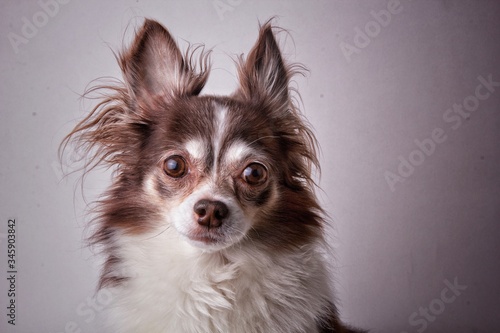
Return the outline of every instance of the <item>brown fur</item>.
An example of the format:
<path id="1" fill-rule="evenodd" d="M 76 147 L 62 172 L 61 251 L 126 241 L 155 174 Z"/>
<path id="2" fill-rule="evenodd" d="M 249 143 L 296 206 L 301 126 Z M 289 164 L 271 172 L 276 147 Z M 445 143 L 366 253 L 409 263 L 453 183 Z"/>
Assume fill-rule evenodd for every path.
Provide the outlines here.
<path id="1" fill-rule="evenodd" d="M 92 244 L 103 246 L 107 258 L 101 276 L 100 287 L 118 284 L 126 279 L 115 268 L 120 261 L 112 242 L 117 233 L 141 234 L 150 230 L 161 212 L 143 191 L 144 175 L 153 174 L 158 192 L 165 198 L 190 192 L 209 172 L 213 161 L 222 158 L 211 153 L 203 165 L 197 165 L 193 174 L 180 180 L 167 180 L 161 170 L 165 152 L 179 150 L 182 142 L 192 137 L 202 137 L 209 143 L 215 104 L 227 108 L 230 126 L 220 152 L 221 156 L 231 142 L 238 138 L 249 143 L 269 157 L 271 179 L 269 189 L 259 188 L 251 189 L 237 182 L 227 186 L 227 191 L 234 192 L 242 206 L 259 207 L 258 223 L 249 233 L 245 241 L 257 242 L 271 251 L 291 251 L 322 237 L 324 224 L 323 212 L 314 195 L 315 186 L 311 174 L 314 167 L 319 170 L 316 139 L 293 101 L 294 92 L 288 84 L 292 76 L 301 72 L 303 66 L 286 64 L 283 60 L 270 21 L 261 26 L 258 41 L 246 59 L 240 58 L 238 68 L 240 87 L 231 97 L 209 96 L 198 96 L 207 81 L 210 67 L 208 55 L 202 48 L 189 49 L 183 56 L 168 31 L 155 21 L 146 20 L 129 49 L 118 56 L 125 83 L 114 86 L 106 85 L 93 88 L 88 92 L 103 92 L 104 99 L 66 137 L 61 145 L 62 153 L 71 141 L 83 153 L 85 170 L 89 171 L 100 165 L 113 168 L 115 172 L 113 184 L 103 199 L 97 203 L 94 235 L 89 239 Z M 327 317 L 317 319 L 322 332 L 356 332 L 343 327 L 339 322 L 337 313 L 333 305 Z M 280 192 L 279 200 L 270 203 L 273 191 Z M 198 50 L 200 54 L 198 62 L 193 54 Z M 201 162 L 188 161 L 194 165 Z"/>

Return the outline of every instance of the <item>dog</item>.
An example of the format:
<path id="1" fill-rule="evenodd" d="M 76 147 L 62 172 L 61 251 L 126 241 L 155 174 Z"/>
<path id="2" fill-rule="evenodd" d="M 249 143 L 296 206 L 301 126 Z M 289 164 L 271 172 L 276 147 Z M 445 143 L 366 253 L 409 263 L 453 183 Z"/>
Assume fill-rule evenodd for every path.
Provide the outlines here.
<path id="1" fill-rule="evenodd" d="M 316 199 L 312 170 L 319 168 L 316 139 L 296 104 L 290 79 L 305 68 L 300 65 L 288 64 L 282 56 L 271 20 L 260 26 L 258 39 L 246 58 L 241 55 L 237 60 L 239 86 L 231 96 L 200 95 L 210 72 L 210 52 L 201 47 L 191 47 L 183 54 L 167 29 L 154 20 L 146 19 L 130 46 L 117 56 L 124 78 L 124 83 L 99 86 L 90 90 L 102 92 L 103 98 L 88 116 L 81 121 L 63 141 L 63 147 L 71 143 L 84 153 L 86 171 L 100 165 L 114 169 L 112 185 L 97 204 L 90 243 L 101 246 L 105 259 L 98 287 L 112 290 L 113 302 L 106 309 L 106 321 L 110 331 L 124 333 L 286 333 L 363 332 L 343 325 L 333 302 L 325 239 L 326 215 Z"/>

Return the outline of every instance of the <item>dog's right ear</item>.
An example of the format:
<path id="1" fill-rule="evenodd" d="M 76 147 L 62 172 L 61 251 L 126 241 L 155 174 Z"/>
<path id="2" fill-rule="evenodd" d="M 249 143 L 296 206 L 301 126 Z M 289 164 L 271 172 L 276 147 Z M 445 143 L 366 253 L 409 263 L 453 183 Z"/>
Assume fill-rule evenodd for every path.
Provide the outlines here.
<path id="1" fill-rule="evenodd" d="M 200 73 L 195 73 L 195 64 L 191 63 L 192 56 L 183 57 L 175 41 L 166 29 L 156 21 L 147 19 L 138 32 L 130 48 L 120 56 L 120 64 L 130 91 L 138 99 L 146 99 L 150 97 L 162 97 L 169 98 L 180 95 L 197 95 L 202 89 L 208 78 L 208 66 L 207 54 L 202 53 L 200 61 Z"/>

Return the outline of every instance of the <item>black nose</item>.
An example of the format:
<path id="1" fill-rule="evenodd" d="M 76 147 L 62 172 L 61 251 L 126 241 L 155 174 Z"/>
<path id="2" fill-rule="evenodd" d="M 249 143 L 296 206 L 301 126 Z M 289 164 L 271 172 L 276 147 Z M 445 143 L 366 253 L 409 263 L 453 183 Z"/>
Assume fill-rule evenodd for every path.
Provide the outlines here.
<path id="1" fill-rule="evenodd" d="M 197 202 L 194 206 L 194 210 L 197 220 L 199 224 L 208 228 L 216 228 L 221 226 L 224 219 L 228 216 L 229 212 L 228 207 L 223 202 L 217 201 L 213 201 L 204 199 Z"/>

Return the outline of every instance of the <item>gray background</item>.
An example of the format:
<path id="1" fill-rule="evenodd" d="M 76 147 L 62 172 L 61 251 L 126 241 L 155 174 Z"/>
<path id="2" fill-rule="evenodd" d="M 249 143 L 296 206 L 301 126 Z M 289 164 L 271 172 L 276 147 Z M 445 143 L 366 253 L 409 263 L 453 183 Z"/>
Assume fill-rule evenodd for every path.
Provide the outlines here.
<path id="1" fill-rule="evenodd" d="M 235 70 L 231 57 L 249 50 L 256 40 L 258 24 L 277 14 L 278 24 L 291 32 L 280 36 L 289 60 L 303 63 L 311 70 L 307 78 L 297 78 L 306 114 L 320 140 L 322 169 L 320 197 L 336 226 L 331 238 L 335 248 L 336 286 L 343 319 L 376 332 L 497 332 L 500 321 L 499 253 L 500 191 L 500 86 L 474 106 L 474 96 L 481 76 L 500 83 L 500 3 L 496 1 L 401 1 L 394 14 L 380 25 L 372 15 L 388 8 L 389 1 L 276 1 L 220 0 L 228 10 L 218 14 L 215 1 L 71 1 L 45 17 L 39 1 L 8 1 L 0 3 L 0 86 L 0 215 L 1 277 L 6 275 L 6 244 L 7 220 L 14 217 L 17 222 L 17 325 L 12 327 L 1 309 L 0 332 L 97 332 L 95 315 L 109 300 L 104 295 L 92 301 L 100 261 L 82 244 L 87 218 L 77 174 L 62 180 L 56 152 L 61 139 L 95 102 L 78 98 L 93 79 L 104 76 L 121 77 L 111 50 L 119 50 L 143 16 L 162 21 L 185 49 L 185 40 L 213 48 L 213 70 L 205 93 L 227 94 L 236 86 Z M 96 172 L 83 185 L 84 198 L 91 202 L 109 182 L 109 172 Z M 474 109 L 459 125 L 442 119 L 452 114 L 447 110 L 465 102 Z M 415 140 L 427 143 L 437 127 L 446 138 L 428 156 L 421 153 Z M 400 158 L 417 162 L 412 171 L 402 168 L 404 182 L 395 182 L 392 190 L 385 178 L 387 171 L 397 175 Z M 9 39 L 12 33 L 23 36 L 23 26 L 37 18 L 40 27 L 15 49 Z M 0 307 L 6 308 L 7 279 L 0 278 Z M 451 302 L 447 282 L 465 286 Z M 350 56 L 341 50 L 348 44 L 359 48 Z M 432 317 L 425 319 L 418 312 L 431 306 Z M 367 28 L 370 35 L 358 36 Z"/>

